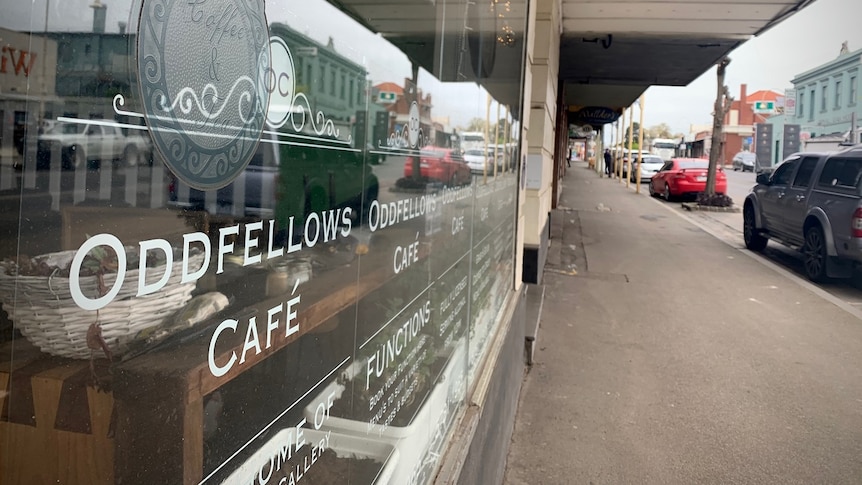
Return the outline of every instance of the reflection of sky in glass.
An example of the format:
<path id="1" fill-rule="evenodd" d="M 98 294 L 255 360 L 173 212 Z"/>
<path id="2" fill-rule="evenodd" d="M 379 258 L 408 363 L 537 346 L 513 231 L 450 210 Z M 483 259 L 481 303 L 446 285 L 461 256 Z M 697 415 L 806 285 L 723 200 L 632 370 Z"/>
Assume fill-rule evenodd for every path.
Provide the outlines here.
<path id="1" fill-rule="evenodd" d="M 269 23 L 282 22 L 325 46 L 331 38 L 337 53 L 367 68 L 372 86 L 387 81 L 403 86 L 404 78 L 411 78 L 411 65 L 406 55 L 380 36 L 369 31 L 323 0 L 310 0 L 302 3 L 302 9 L 288 7 L 282 3 L 268 3 L 266 15 Z M 35 0 L 32 4 L 27 2 L 5 2 L 0 26 L 16 30 L 29 23 L 31 31 L 44 31 L 46 23 L 49 31 L 91 31 L 93 15 L 92 0 Z M 447 118 L 450 126 L 463 128 L 475 117 L 485 118 L 486 91 L 474 83 L 440 82 L 424 69 L 419 69 L 419 85 L 423 92 L 433 95 L 433 116 Z M 127 32 L 136 32 L 137 12 L 141 4 L 141 0 L 113 0 L 103 3 L 107 8 L 106 32 L 114 33 L 120 32 L 119 22 L 125 23 Z M 491 119 L 496 115 L 496 104 L 491 105 Z M 50 8 L 46 15 L 46 3 Z"/>

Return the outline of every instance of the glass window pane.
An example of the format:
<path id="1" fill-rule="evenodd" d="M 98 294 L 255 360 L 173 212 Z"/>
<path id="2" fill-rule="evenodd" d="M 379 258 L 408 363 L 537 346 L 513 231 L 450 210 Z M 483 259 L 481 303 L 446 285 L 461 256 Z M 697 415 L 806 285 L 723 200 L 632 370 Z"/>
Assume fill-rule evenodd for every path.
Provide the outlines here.
<path id="1" fill-rule="evenodd" d="M 62 2 L 36 3 L 12 23 L 29 29 L 2 29 L 3 40 L 28 75 L 4 83 L 0 109 L 0 190 L 10 222 L 0 230 L 0 375 L 7 383 L 34 382 L 0 420 L 2 476 L 33 482 L 97 484 L 248 483 L 269 472 L 273 484 L 330 473 L 336 483 L 371 484 L 381 472 L 393 483 L 430 483 L 440 458 L 514 293 L 515 230 L 526 3 L 514 4 L 499 12 L 485 4 L 469 4 L 470 50 L 496 48 L 495 57 L 474 51 L 467 63 L 456 43 L 442 43 L 445 5 L 433 2 L 400 6 L 415 20 L 390 37 L 392 23 L 354 20 L 379 17 L 367 3 L 310 0 L 297 5 L 249 0 L 236 12 L 232 2 L 141 2 L 97 3 L 73 16 Z M 471 145 L 490 160 L 483 173 L 472 173 L 462 153 Z M 33 406 L 34 396 L 54 395 L 49 422 Z M 26 291 L 10 291 L 8 270 L 28 276 Z M 337 452 L 361 450 L 365 463 Z"/>

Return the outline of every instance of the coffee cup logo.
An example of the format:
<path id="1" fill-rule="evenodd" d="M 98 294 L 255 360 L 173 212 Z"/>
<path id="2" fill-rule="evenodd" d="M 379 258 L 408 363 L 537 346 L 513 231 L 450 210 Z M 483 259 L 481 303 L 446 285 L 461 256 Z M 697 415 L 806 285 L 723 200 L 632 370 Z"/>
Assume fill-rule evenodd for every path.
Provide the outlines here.
<path id="1" fill-rule="evenodd" d="M 270 93 L 268 81 L 272 81 L 270 43 L 263 0 L 144 0 L 138 34 L 138 74 L 145 116 L 156 150 L 176 176 L 188 185 L 203 190 L 220 188 L 227 185 L 243 171 L 255 152 L 266 120 Z"/>

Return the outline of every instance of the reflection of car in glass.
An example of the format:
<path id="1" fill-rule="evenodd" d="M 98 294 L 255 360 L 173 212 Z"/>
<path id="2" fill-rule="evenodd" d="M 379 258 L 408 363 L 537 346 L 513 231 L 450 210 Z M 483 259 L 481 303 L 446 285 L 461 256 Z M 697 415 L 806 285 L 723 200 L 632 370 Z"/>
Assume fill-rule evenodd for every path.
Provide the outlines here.
<path id="1" fill-rule="evenodd" d="M 650 180 L 649 191 L 652 196 L 660 195 L 668 201 L 676 197 L 691 196 L 705 191 L 708 171 L 709 161 L 705 159 L 677 158 L 665 163 L 658 173 L 654 174 Z M 722 168 L 717 166 L 715 185 L 716 194 L 725 194 L 727 190 L 727 179 Z"/>
<path id="2" fill-rule="evenodd" d="M 660 156 L 654 155 L 643 155 L 642 159 L 640 163 L 641 182 L 649 182 L 652 178 L 654 174 L 660 171 L 664 164 L 664 162 Z M 630 178 L 632 182 L 636 182 L 638 162 L 636 158 L 633 162 L 632 174 Z"/>
<path id="3" fill-rule="evenodd" d="M 422 149 L 419 156 L 420 176 L 428 179 L 442 182 L 451 186 L 467 184 L 471 181 L 471 170 L 463 158 L 459 149 L 428 146 Z M 407 157 L 404 166 L 404 177 L 409 178 L 413 176 L 413 166 L 416 155 Z"/>
<path id="4" fill-rule="evenodd" d="M 469 149 L 464 152 L 463 158 L 466 163 L 472 172 L 479 173 L 484 173 L 486 168 L 488 159 L 482 149 Z"/>
<path id="5" fill-rule="evenodd" d="M 318 141 L 318 147 L 309 147 L 263 141 L 252 159 L 241 175 L 229 185 L 215 191 L 215 196 L 208 199 L 206 192 L 190 188 L 172 176 L 169 188 L 169 201 L 172 206 L 190 210 L 198 210 L 239 217 L 268 218 L 274 217 L 279 220 L 281 230 L 286 227 L 284 223 L 291 216 L 295 217 L 294 224 L 302 223 L 308 213 L 333 209 L 351 207 L 356 218 L 378 196 L 379 184 L 369 165 L 363 162 L 363 154 L 345 149 L 337 144 L 327 146 Z"/>
<path id="6" fill-rule="evenodd" d="M 732 162 L 732 167 L 734 171 L 742 170 L 743 172 L 748 171 L 754 171 L 755 167 L 756 154 L 752 152 L 739 152 L 733 157 Z"/>
<path id="7" fill-rule="evenodd" d="M 852 277 L 854 265 L 862 264 L 862 148 L 858 147 L 832 154 L 802 153 L 791 155 L 771 173 L 757 174 L 757 184 L 746 198 L 743 207 L 743 232 L 746 248 L 755 251 L 764 250 L 769 238 L 802 251 L 806 276 L 811 280 L 821 281 L 829 277 Z"/>
<path id="8" fill-rule="evenodd" d="M 49 167 L 52 150 L 60 153 L 63 168 L 86 168 L 88 161 L 119 161 L 128 166 L 135 166 L 149 160 L 152 149 L 151 141 L 145 133 L 132 132 L 128 135 L 124 134 L 121 128 L 112 122 L 104 120 L 83 120 L 79 123 L 57 122 L 49 126 L 38 136 L 37 151 L 37 165 L 40 169 Z"/>

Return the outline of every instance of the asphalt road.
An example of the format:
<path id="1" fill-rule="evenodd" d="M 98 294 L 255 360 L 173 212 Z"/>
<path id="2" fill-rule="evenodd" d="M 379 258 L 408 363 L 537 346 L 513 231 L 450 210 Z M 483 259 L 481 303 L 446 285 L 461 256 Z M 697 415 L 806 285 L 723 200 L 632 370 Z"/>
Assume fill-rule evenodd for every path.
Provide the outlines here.
<path id="1" fill-rule="evenodd" d="M 612 181 L 576 170 L 566 177 L 552 250 L 562 253 L 558 261 L 575 261 L 575 275 L 568 265 L 545 269 L 546 295 L 537 346 L 536 363 L 525 379 L 506 474 L 506 484 L 858 484 L 862 478 L 862 328 L 860 318 L 796 276 L 704 230 L 711 227 L 674 204 L 644 200 Z"/>
<path id="2" fill-rule="evenodd" d="M 726 243 L 738 248 L 744 248 L 744 242 L 742 236 L 742 227 L 743 221 L 741 212 L 724 213 L 693 212 L 685 214 L 718 233 Z M 846 303 L 862 310 L 862 270 L 857 270 L 852 279 L 835 279 L 815 286 Z M 762 254 L 767 260 L 790 272 L 805 281 L 804 270 L 799 252 L 775 242 L 771 242 Z M 741 208 L 745 198 L 755 184 L 756 173 L 748 172 L 735 172 L 731 170 L 725 170 L 728 181 L 728 194 L 733 200 L 735 205 Z M 668 206 L 681 210 L 681 202 L 666 203 L 662 203 Z"/>

